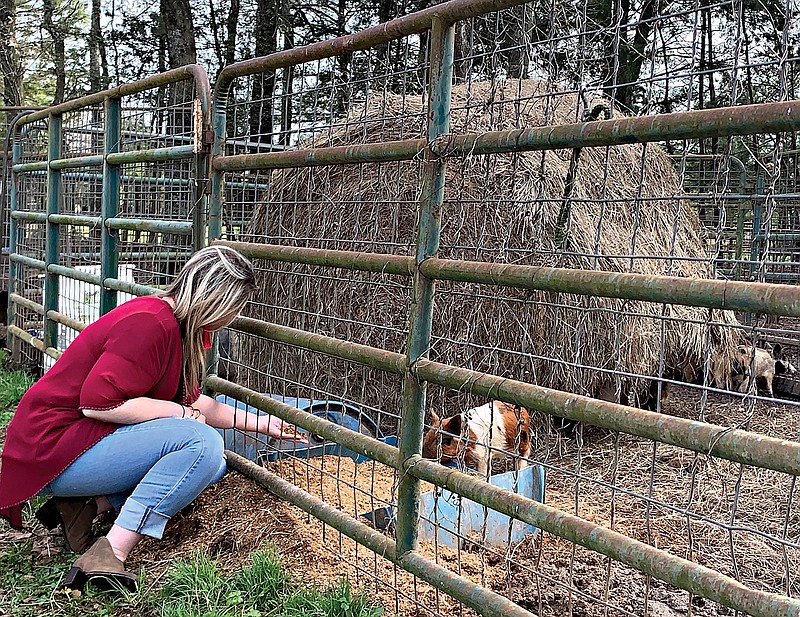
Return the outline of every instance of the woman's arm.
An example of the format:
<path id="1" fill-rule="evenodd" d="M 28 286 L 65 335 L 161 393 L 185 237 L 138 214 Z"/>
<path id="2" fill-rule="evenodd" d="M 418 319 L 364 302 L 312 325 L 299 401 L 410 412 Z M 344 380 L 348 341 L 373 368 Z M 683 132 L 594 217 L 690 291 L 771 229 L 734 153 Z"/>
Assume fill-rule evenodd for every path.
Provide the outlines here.
<path id="1" fill-rule="evenodd" d="M 83 409 L 82 412 L 86 417 L 115 424 L 135 424 L 158 418 L 179 417 L 192 417 L 191 407 L 182 405 L 178 403 L 144 397 L 138 397 L 126 401 L 119 406 L 106 410 Z"/>
<path id="2" fill-rule="evenodd" d="M 306 438 L 295 432 L 291 425 L 285 423 L 277 417 L 269 415 L 259 415 L 235 408 L 205 395 L 201 395 L 193 406 L 197 408 L 205 418 L 207 424 L 216 428 L 228 429 L 235 428 L 240 430 L 261 433 L 277 439 L 295 440 L 304 443 L 308 442 Z"/>

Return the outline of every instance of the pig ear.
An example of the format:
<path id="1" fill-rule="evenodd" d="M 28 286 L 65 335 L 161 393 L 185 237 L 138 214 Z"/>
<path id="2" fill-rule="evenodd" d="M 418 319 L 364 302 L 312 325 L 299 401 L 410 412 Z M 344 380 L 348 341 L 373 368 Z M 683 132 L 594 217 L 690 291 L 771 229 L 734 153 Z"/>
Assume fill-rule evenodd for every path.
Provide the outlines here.
<path id="1" fill-rule="evenodd" d="M 432 427 L 438 427 L 441 425 L 441 421 L 439 417 L 434 411 L 430 411 L 430 423 Z"/>
<path id="2" fill-rule="evenodd" d="M 775 359 L 780 359 L 782 356 L 782 347 L 781 345 L 776 343 L 772 348 L 772 354 Z"/>
<path id="3" fill-rule="evenodd" d="M 462 417 L 460 413 L 445 420 L 442 424 L 442 429 L 447 432 L 456 435 L 461 435 Z"/>

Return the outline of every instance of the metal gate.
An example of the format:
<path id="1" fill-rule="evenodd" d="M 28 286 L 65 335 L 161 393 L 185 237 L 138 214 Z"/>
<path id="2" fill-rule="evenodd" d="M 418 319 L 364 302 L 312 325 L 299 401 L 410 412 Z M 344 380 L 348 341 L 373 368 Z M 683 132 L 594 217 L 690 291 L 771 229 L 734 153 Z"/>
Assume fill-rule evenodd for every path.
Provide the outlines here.
<path id="1" fill-rule="evenodd" d="M 47 367 L 85 325 L 116 306 L 119 294 L 146 294 L 166 284 L 168 279 L 201 244 L 208 144 L 203 141 L 209 126 L 210 94 L 206 72 L 198 66 L 189 66 L 22 116 L 14 123 L 10 189 L 9 346 L 19 355 L 22 340 L 45 354 Z"/>
<path id="2" fill-rule="evenodd" d="M 12 335 L 56 356 L 59 323 L 79 330 L 80 322 L 57 305 L 60 276 L 102 287 L 99 311 L 114 307 L 116 292 L 144 293 L 160 286 L 204 236 L 200 214 L 208 178 L 208 241 L 235 247 L 256 262 L 262 292 L 230 329 L 205 386 L 342 446 L 313 453 L 258 441 L 263 467 L 230 452 L 229 464 L 322 521 L 320 533 L 350 572 L 392 590 L 396 612 L 456 613 L 439 591 L 484 615 L 654 614 L 658 603 L 685 589 L 688 610 L 701 611 L 696 596 L 750 615 L 800 615 L 796 572 L 800 551 L 795 482 L 800 469 L 800 444 L 791 426 L 792 401 L 764 395 L 754 382 L 740 391 L 714 377 L 715 352 L 761 342 L 771 329 L 766 316 L 780 317 L 789 333 L 800 313 L 800 291 L 782 273 L 796 270 L 796 255 L 773 259 L 775 241 L 793 241 L 797 225 L 776 212 L 794 198 L 792 167 L 780 164 L 800 123 L 800 102 L 789 99 L 695 110 L 690 102 L 676 113 L 625 115 L 614 103 L 627 86 L 660 95 L 673 39 L 643 50 L 651 73 L 629 84 L 617 55 L 611 85 L 587 87 L 601 67 L 589 66 L 590 50 L 620 51 L 626 23 L 594 24 L 585 10 L 570 30 L 559 30 L 557 12 L 517 1 L 453 0 L 347 36 L 230 65 L 219 74 L 210 106 L 197 77 L 192 96 L 172 100 L 177 115 L 194 111 L 178 137 L 115 120 L 120 95 L 162 87 L 181 70 L 28 116 L 16 130 L 12 203 Z M 545 503 L 519 492 L 516 474 L 510 489 L 421 457 L 424 431 L 439 427 L 428 412 L 451 415 L 491 400 L 523 406 L 533 415 L 531 463 L 547 472 Z M 280 401 L 335 400 L 372 418 L 379 430 L 364 435 Z M 435 504 L 455 494 L 454 546 L 420 537 L 422 524 L 442 531 L 445 521 L 422 505 L 430 495 Z M 704 9 L 662 9 L 664 14 L 639 15 L 638 31 L 698 18 Z M 124 172 L 126 163 L 157 165 L 183 157 L 191 170 L 180 176 Z M 489 513 L 505 515 L 508 539 L 500 549 L 488 542 Z M 80 109 L 99 118 L 103 99 L 106 126 L 85 119 L 65 134 L 60 115 Z M 101 213 L 77 212 L 79 188 L 104 195 Z M 759 162 L 736 158 L 741 135 L 764 145 Z M 692 64 L 665 78 L 693 83 L 704 72 Z M 513 520 L 541 530 L 521 542 L 513 538 Z M 483 522 L 467 531 L 466 502 L 477 504 Z M 179 210 L 169 210 L 159 196 L 171 190 L 183 196 Z M 761 165 L 761 190 L 738 167 Z M 677 412 L 663 395 L 677 387 L 686 393 Z M 45 314 L 42 343 L 25 327 Z M 87 231 L 79 238 L 58 235 L 63 224 Z M 375 513 L 382 508 L 394 525 L 382 530 Z M 144 233 L 169 237 L 169 246 L 156 246 Z M 578 75 L 554 69 L 571 58 Z M 119 147 L 128 132 L 141 149 Z M 130 264 L 133 281 L 121 278 L 120 264 Z M 701 145 L 714 142 L 725 144 L 710 156 Z M 78 263 L 101 267 L 98 274 L 78 270 Z M 102 174 L 71 171 L 102 164 Z M 210 107 L 214 142 L 205 119 Z M 132 190 L 115 201 L 126 181 Z"/>

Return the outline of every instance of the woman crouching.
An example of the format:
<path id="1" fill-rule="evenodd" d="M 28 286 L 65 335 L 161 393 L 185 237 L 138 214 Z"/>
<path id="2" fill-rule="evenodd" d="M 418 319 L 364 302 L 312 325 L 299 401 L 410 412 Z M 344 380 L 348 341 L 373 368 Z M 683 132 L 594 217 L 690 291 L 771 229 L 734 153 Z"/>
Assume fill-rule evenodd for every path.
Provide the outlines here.
<path id="1" fill-rule="evenodd" d="M 23 504 L 38 494 L 52 497 L 36 514 L 49 529 L 61 524 L 68 547 L 81 554 L 64 580 L 64 587 L 81 588 L 88 579 L 107 587 L 112 580 L 134 591 L 137 578 L 123 567 L 128 554 L 145 535 L 160 539 L 169 520 L 227 472 L 223 440 L 216 428 L 256 431 L 280 439 L 297 439 L 296 434 L 276 418 L 244 413 L 199 393 L 212 333 L 230 324 L 257 289 L 252 265 L 236 251 L 226 247 L 207 247 L 194 254 L 164 294 L 130 300 L 86 327 L 52 367 L 23 397 L 7 430 L 0 471 L 0 512 L 14 527 L 21 528 Z M 114 509 L 116 520 L 106 536 L 92 543 L 92 522 L 99 513 Z"/>

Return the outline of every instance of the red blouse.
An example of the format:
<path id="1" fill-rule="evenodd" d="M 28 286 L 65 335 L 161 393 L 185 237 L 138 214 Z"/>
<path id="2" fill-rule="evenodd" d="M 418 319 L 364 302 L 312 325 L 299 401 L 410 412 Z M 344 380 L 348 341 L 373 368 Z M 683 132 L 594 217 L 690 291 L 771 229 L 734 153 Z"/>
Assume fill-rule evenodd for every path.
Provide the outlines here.
<path id="1" fill-rule="evenodd" d="M 135 397 L 194 402 L 199 394 L 198 387 L 188 397 L 181 393 L 182 343 L 180 327 L 171 308 L 164 300 L 154 297 L 141 297 L 126 302 L 86 327 L 69 346 L 55 364 L 23 397 L 7 430 L 0 471 L 0 514 L 15 527 L 21 527 L 21 507 L 53 480 L 83 453 L 120 425 L 84 417 L 82 409 L 105 410 L 112 409 Z"/>

